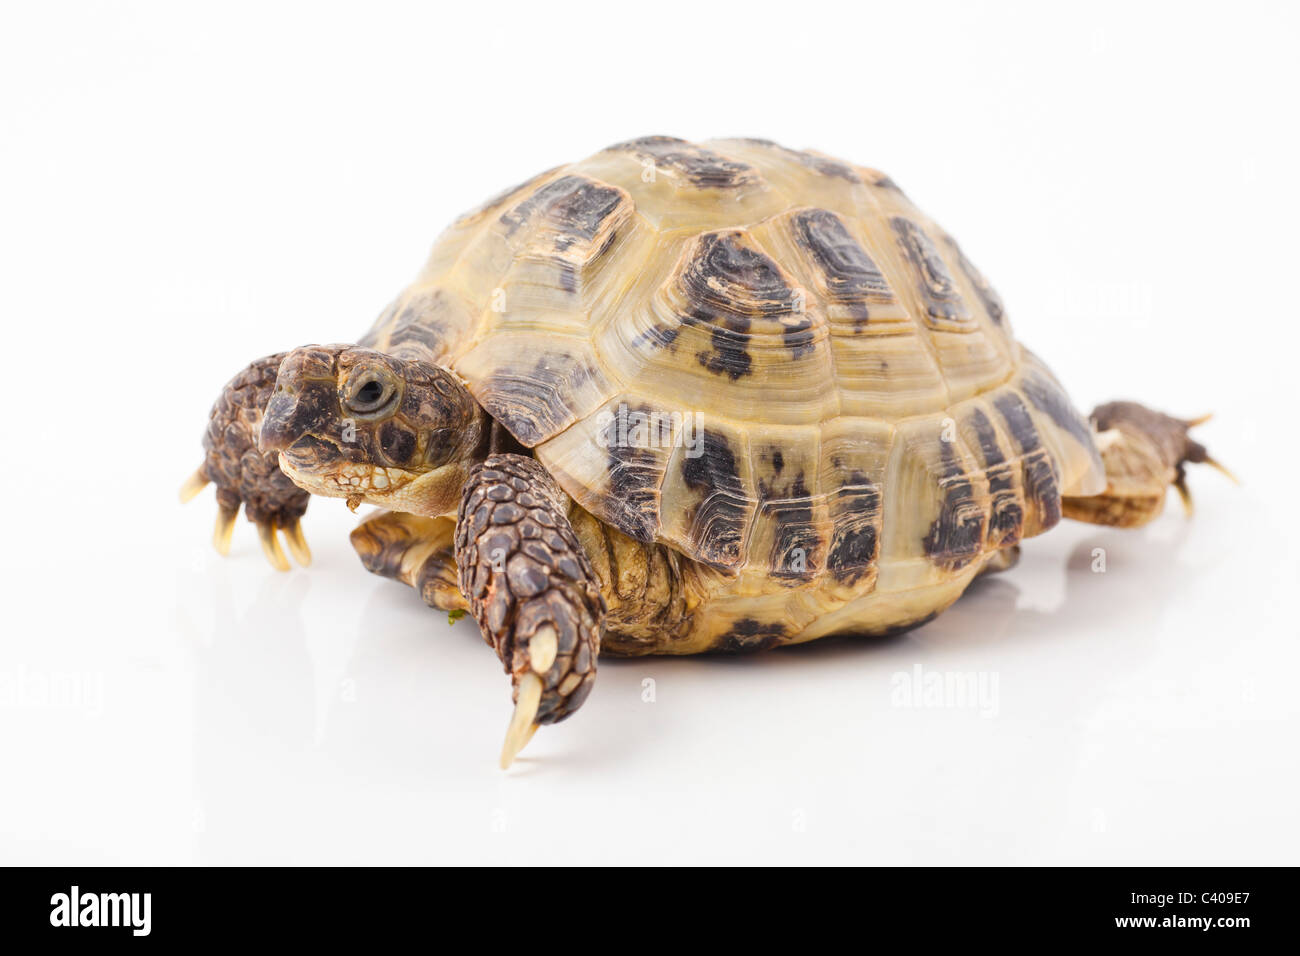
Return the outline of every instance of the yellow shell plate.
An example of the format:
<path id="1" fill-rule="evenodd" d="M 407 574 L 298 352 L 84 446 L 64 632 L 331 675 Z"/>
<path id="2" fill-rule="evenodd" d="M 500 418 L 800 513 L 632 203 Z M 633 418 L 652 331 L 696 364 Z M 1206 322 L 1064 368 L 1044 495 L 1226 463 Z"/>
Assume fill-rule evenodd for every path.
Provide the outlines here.
<path id="1" fill-rule="evenodd" d="M 1044 366 L 1016 343 L 997 294 L 951 239 L 880 172 L 759 140 L 687 141 L 647 136 L 540 175 L 459 219 L 441 236 L 420 276 L 379 319 L 362 344 L 446 364 L 463 377 L 475 397 L 548 467 L 582 508 L 637 540 L 661 542 L 722 571 L 764 576 L 793 589 L 816 582 L 849 598 L 875 591 L 920 593 L 972 572 L 986 555 L 1059 521 L 1061 494 L 1098 491 L 1102 472 L 1087 426 Z"/>

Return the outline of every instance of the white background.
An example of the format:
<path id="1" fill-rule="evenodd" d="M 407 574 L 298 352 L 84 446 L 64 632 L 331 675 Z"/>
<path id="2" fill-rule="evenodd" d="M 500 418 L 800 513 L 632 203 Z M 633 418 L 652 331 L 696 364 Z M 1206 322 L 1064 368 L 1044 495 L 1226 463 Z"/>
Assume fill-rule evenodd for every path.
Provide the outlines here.
<path id="1" fill-rule="evenodd" d="M 0 682 L 0 863 L 426 862 L 1297 863 L 1297 494 L 1297 17 L 1291 4 L 1087 4 L 1068 14 L 1041 5 L 804 3 L 294 5 L 7 4 L 0 25 L 0 312 L 4 325 L 4 529 Z M 469 620 L 452 627 L 408 590 L 363 572 L 345 537 L 355 520 L 338 500 L 316 500 L 305 523 L 317 559 L 309 571 L 271 572 L 242 518 L 228 560 L 211 551 L 212 493 L 182 509 L 175 489 L 198 463 L 204 418 L 222 383 L 251 358 L 304 343 L 354 339 L 417 269 L 434 237 L 454 215 L 542 169 L 645 133 L 762 136 L 885 169 L 955 236 L 1005 297 L 1019 336 L 1049 361 L 1081 407 L 1129 396 L 1182 415 L 1217 412 L 1199 436 L 1245 480 L 1238 488 L 1205 468 L 1191 475 L 1199 513 L 1185 521 L 1174 499 L 1160 521 L 1136 533 L 1066 524 L 1027 545 L 1020 568 L 981 583 L 935 623 L 886 644 L 831 642 L 741 659 L 607 661 L 588 705 L 572 721 L 541 731 L 510 773 L 494 765 L 509 712 L 508 680 Z M 980 673 L 998 687 L 988 707 L 903 708 L 892 692 L 919 665 L 923 674 Z M 1092 571 L 1094 548 L 1106 549 L 1107 572 Z"/>

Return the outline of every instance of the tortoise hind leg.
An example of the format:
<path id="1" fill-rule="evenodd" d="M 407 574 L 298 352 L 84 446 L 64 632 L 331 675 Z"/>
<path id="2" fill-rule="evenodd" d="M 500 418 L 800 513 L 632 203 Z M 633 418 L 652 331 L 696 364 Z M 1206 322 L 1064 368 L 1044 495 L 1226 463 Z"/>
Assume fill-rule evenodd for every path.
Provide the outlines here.
<path id="1" fill-rule="evenodd" d="M 1172 485 L 1179 493 L 1187 512 L 1191 513 L 1191 498 L 1185 482 L 1185 465 L 1190 462 L 1208 464 L 1231 476 L 1224 467 L 1209 456 L 1204 446 L 1189 437 L 1189 430 L 1209 417 L 1185 420 L 1159 413 L 1133 402 L 1121 401 L 1098 406 L 1090 416 L 1099 433 L 1097 443 L 1106 472 L 1107 486 L 1099 495 L 1084 497 L 1064 497 L 1062 511 L 1065 516 L 1092 523 L 1123 527 L 1138 527 L 1154 519 L 1162 512 L 1168 488 Z"/>
<path id="2" fill-rule="evenodd" d="M 350 539 L 365 568 L 373 573 L 399 581 L 415 589 L 428 606 L 458 614 L 468 610 L 468 604 L 460 591 L 455 558 L 455 520 L 447 517 L 429 518 L 407 513 L 382 511 L 367 518 L 351 532 Z"/>
<path id="3" fill-rule="evenodd" d="M 456 527 L 456 556 L 460 586 L 487 642 L 494 648 L 513 681 L 515 708 L 501 756 L 501 767 L 508 767 L 539 725 L 561 721 L 576 711 L 592 689 L 607 610 L 596 575 L 568 520 L 568 498 L 536 460 L 517 454 L 493 454 L 472 470 L 465 485 Z"/>

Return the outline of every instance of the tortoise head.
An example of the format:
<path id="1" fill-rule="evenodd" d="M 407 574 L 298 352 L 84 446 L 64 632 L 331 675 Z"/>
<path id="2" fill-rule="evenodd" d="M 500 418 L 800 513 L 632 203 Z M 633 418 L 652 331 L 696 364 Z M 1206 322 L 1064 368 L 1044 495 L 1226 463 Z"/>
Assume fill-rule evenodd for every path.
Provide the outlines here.
<path id="1" fill-rule="evenodd" d="M 281 469 L 299 486 L 314 494 L 345 498 L 353 509 L 363 501 L 399 511 L 431 516 L 455 513 L 468 469 L 482 456 L 487 432 L 487 417 L 454 373 L 426 361 L 400 359 L 359 346 L 305 346 L 287 354 L 280 366 L 275 387 L 261 426 L 260 445 L 263 451 L 278 451 Z"/>

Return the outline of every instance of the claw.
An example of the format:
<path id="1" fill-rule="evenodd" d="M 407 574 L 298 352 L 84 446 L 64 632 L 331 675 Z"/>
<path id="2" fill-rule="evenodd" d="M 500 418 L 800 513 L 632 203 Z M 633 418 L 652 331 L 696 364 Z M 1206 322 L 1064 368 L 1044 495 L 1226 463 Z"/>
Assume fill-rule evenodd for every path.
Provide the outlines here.
<path id="1" fill-rule="evenodd" d="M 500 766 L 503 770 L 508 768 L 536 731 L 538 725 L 535 720 L 540 704 L 543 687 L 542 678 L 537 674 L 531 671 L 524 674 L 519 683 L 515 709 L 509 725 L 500 758 Z"/>
<path id="2" fill-rule="evenodd" d="M 306 567 L 310 565 L 312 558 L 311 552 L 303 534 L 300 522 L 295 519 L 284 531 L 285 543 L 296 562 L 301 566 Z"/>
<path id="3" fill-rule="evenodd" d="M 1206 456 L 1203 463 L 1208 465 L 1217 470 L 1235 484 L 1240 485 L 1241 483 L 1239 478 L 1225 466 L 1213 458 Z"/>
<path id="4" fill-rule="evenodd" d="M 179 493 L 180 502 L 185 503 L 193 499 L 209 482 L 202 465 L 182 484 Z"/>
<path id="5" fill-rule="evenodd" d="M 257 527 L 263 551 L 268 561 L 278 571 L 288 571 L 290 567 L 281 547 L 276 532 L 276 526 L 270 522 L 262 523 L 258 522 Z"/>
<path id="6" fill-rule="evenodd" d="M 238 512 L 238 507 L 231 509 L 224 506 L 219 506 L 213 536 L 213 544 L 216 550 L 223 556 L 228 555 L 230 548 L 233 531 Z"/>
<path id="7" fill-rule="evenodd" d="M 1229 469 L 1208 455 L 1203 447 L 1194 443 L 1190 443 L 1200 454 L 1193 456 L 1189 455 L 1188 460 L 1198 463 L 1206 464 L 1214 468 L 1234 483 L 1240 485 L 1240 480 Z M 1205 423 L 1213 417 L 1213 413 L 1208 413 L 1195 418 L 1182 420 L 1183 425 L 1188 429 Z M 1190 509 L 1188 496 L 1180 488 L 1180 492 L 1184 497 L 1184 505 Z"/>

